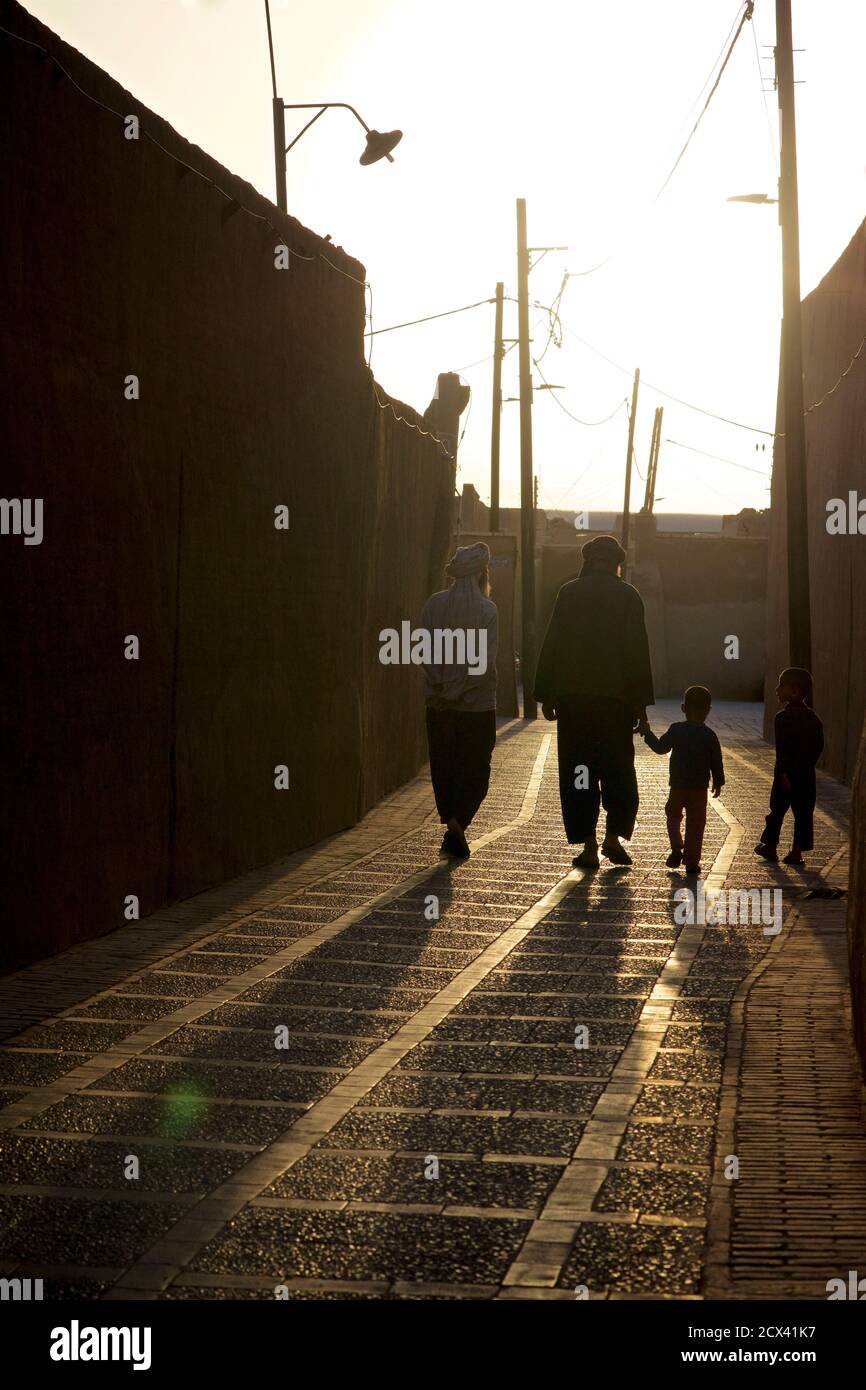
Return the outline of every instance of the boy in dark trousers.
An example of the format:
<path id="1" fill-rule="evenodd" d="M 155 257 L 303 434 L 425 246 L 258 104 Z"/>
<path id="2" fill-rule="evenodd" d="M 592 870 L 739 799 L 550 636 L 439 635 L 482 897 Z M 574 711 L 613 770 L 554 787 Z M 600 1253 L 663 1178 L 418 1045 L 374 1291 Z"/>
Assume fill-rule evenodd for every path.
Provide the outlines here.
<path id="1" fill-rule="evenodd" d="M 665 807 L 671 852 L 665 863 L 671 868 L 678 868 L 685 858 L 687 874 L 699 873 L 703 836 L 706 822 L 708 785 L 712 780 L 712 795 L 717 797 L 725 781 L 721 748 L 717 735 L 704 724 L 712 704 L 710 692 L 703 686 L 691 686 L 685 692 L 682 707 L 686 720 L 672 724 L 662 738 L 657 738 L 648 726 L 642 731 L 646 744 L 659 755 L 671 752 L 669 797 Z M 684 841 L 681 826 L 684 811 L 686 819 Z"/>
<path id="2" fill-rule="evenodd" d="M 788 668 L 781 673 L 776 690 L 777 698 L 785 707 L 775 715 L 775 739 L 776 757 L 769 812 L 761 840 L 754 852 L 772 863 L 778 861 L 777 849 L 784 817 L 789 809 L 793 811 L 794 827 L 792 848 L 782 861 L 787 864 L 803 864 L 803 852 L 813 849 L 813 816 L 816 800 L 816 782 L 815 767 L 824 745 L 822 722 L 811 708 L 812 690 L 811 672 L 801 668 Z"/>

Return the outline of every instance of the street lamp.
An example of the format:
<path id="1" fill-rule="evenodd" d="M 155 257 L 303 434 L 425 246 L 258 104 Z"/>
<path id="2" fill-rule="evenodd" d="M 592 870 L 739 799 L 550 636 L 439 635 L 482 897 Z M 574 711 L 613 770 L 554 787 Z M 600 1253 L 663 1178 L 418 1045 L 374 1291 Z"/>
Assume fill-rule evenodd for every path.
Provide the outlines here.
<path id="1" fill-rule="evenodd" d="M 726 201 L 730 202 L 760 204 L 777 204 L 779 200 L 771 197 L 765 193 L 752 193 L 750 194 L 736 195 L 728 197 Z"/>
<path id="2" fill-rule="evenodd" d="M 288 152 L 325 111 L 332 108 L 340 108 L 349 110 L 366 131 L 366 144 L 358 162 L 367 167 L 383 158 L 393 163 L 392 151 L 402 138 L 402 131 L 379 132 L 371 129 L 353 106 L 342 102 L 335 102 L 286 104 L 277 94 L 274 57 L 269 5 L 269 0 L 265 0 L 266 15 L 273 91 L 273 117 L 277 203 L 282 211 L 287 211 L 285 157 Z M 289 144 L 285 144 L 285 111 L 311 109 L 318 108 L 313 116 Z"/>

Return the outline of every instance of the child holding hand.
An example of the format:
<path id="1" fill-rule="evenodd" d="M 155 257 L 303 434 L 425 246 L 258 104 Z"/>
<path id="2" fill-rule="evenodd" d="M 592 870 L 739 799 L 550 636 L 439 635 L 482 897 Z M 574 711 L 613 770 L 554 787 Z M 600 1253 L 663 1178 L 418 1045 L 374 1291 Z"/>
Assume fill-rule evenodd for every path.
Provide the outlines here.
<path id="1" fill-rule="evenodd" d="M 641 730 L 648 746 L 659 755 L 671 752 L 669 796 L 665 808 L 671 851 L 666 863 L 669 868 L 678 868 L 685 858 L 687 874 L 699 874 L 703 838 L 706 822 L 708 785 L 712 780 L 712 795 L 717 798 L 725 780 L 721 747 L 717 735 L 705 722 L 711 706 L 710 690 L 702 686 L 691 686 L 685 691 L 682 707 L 686 720 L 673 723 L 661 738 L 655 737 L 647 723 Z M 685 812 L 685 840 L 682 834 L 682 819 Z"/>

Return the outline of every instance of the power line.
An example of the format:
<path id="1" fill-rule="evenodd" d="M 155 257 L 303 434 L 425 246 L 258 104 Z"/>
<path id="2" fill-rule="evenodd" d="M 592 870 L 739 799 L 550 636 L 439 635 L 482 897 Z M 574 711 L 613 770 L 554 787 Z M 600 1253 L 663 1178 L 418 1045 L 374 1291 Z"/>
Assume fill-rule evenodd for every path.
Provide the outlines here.
<path id="1" fill-rule="evenodd" d="M 669 173 L 657 193 L 654 201 L 658 201 L 670 182 L 686 152 L 709 106 L 716 91 L 745 24 L 752 19 L 754 7 L 754 0 L 746 0 L 745 7 L 735 34 L 713 85 L 693 127 L 673 165 Z"/>
<path id="2" fill-rule="evenodd" d="M 764 77 L 754 22 L 752 28 L 753 41 L 764 108 L 766 116 L 768 133 L 776 176 L 779 177 L 779 156 L 773 132 L 766 90 L 764 86 Z"/>
<path id="3" fill-rule="evenodd" d="M 600 456 L 604 451 L 607 446 L 608 441 L 606 439 L 600 446 L 576 479 L 571 483 L 566 492 L 562 494 L 558 503 L 549 510 L 555 511 L 561 509 L 562 503 L 568 495 L 583 479 Z"/>
<path id="4" fill-rule="evenodd" d="M 735 17 L 724 43 L 695 101 L 690 109 L 689 116 L 699 101 L 716 68 L 723 53 L 725 57 L 712 88 L 692 129 L 666 178 L 657 191 L 653 200 L 653 205 L 658 202 L 671 180 L 702 120 L 719 84 L 745 22 L 751 19 L 755 0 L 745 0 L 745 8 L 738 25 Z M 569 273 L 569 278 L 578 278 L 590 275 L 601 269 L 617 256 L 622 249 L 621 245 L 597 263 L 581 271 Z M 736 24 L 736 32 L 728 48 L 729 39 Z"/>
<path id="5" fill-rule="evenodd" d="M 667 437 L 664 442 L 687 450 L 713 460 L 722 462 L 741 469 L 755 473 L 768 480 L 772 474 L 759 470 L 726 458 L 696 448 Z"/>
<path id="6" fill-rule="evenodd" d="M 866 345 L 866 336 L 864 336 L 845 369 L 831 387 L 814 403 L 805 410 L 804 415 L 808 415 L 821 406 L 829 397 L 833 395 L 851 371 Z M 785 437 L 781 435 L 776 437 Z"/>
<path id="7" fill-rule="evenodd" d="M 687 408 L 709 417 L 753 433 L 763 434 L 769 437 L 780 437 L 773 432 L 720 415 L 675 396 L 647 381 L 642 376 L 641 385 Z M 633 370 L 627 369 L 609 357 L 574 331 L 566 326 L 565 330 L 585 347 L 610 365 L 630 378 L 634 375 Z"/>
<path id="8" fill-rule="evenodd" d="M 437 319 L 461 313 L 487 304 L 491 304 L 496 301 L 492 298 L 488 298 L 476 302 L 445 311 L 428 315 L 423 317 L 375 330 L 371 329 L 365 336 L 373 336 L 431 321 Z"/>
<path id="9" fill-rule="evenodd" d="M 594 421 L 588 421 L 581 419 L 568 410 L 554 393 L 554 388 L 551 388 L 544 375 L 539 364 L 539 360 L 533 359 L 534 364 L 545 385 L 551 392 L 552 399 L 569 418 L 579 425 L 593 427 L 604 425 L 614 418 L 626 403 L 626 398 L 622 399 L 611 413 L 602 419 Z"/>

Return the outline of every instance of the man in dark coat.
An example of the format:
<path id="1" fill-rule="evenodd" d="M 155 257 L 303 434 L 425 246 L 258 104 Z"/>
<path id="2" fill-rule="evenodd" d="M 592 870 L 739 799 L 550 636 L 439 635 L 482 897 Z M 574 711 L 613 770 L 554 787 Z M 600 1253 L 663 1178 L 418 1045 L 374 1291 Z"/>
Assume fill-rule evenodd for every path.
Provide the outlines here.
<path id="1" fill-rule="evenodd" d="M 576 867 L 598 868 L 599 854 L 596 830 L 601 802 L 606 810 L 606 829 L 600 852 L 615 864 L 631 864 L 631 859 L 621 842 L 632 837 L 639 800 L 634 764 L 633 730 L 646 728 L 646 706 L 655 702 L 642 599 L 637 591 L 618 575 L 626 554 L 613 536 L 598 536 L 583 546 L 581 576 L 560 588 L 537 663 L 535 693 L 547 720 L 557 719 L 560 791 L 564 824 L 569 843 L 585 846 L 573 862 Z"/>

